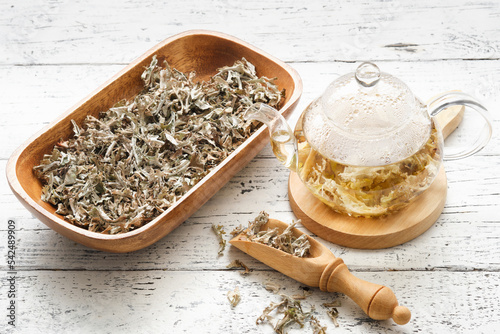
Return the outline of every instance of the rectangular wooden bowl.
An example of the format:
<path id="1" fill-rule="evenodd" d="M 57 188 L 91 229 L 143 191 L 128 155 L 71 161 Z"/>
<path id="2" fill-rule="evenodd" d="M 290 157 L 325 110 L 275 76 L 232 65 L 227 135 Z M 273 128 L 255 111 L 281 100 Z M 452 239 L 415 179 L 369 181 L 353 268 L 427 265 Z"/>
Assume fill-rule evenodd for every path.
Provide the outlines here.
<path id="1" fill-rule="evenodd" d="M 24 206 L 49 227 L 74 241 L 95 249 L 111 252 L 128 252 L 147 247 L 165 236 L 189 217 L 203 205 L 260 151 L 268 141 L 267 127 L 263 126 L 171 207 L 158 217 L 139 229 L 123 234 L 109 235 L 92 232 L 68 223 L 63 217 L 55 213 L 55 207 L 41 200 L 42 183 L 33 174 L 33 167 L 38 165 L 43 155 L 50 152 L 57 141 L 73 136 L 71 120 L 75 120 L 79 125 L 89 115 L 97 116 L 99 112 L 107 110 L 120 100 L 132 98 L 143 89 L 143 83 L 140 77 L 145 67 L 150 64 L 153 55 L 157 55 L 160 64 L 166 59 L 172 67 L 184 72 L 196 71 L 198 80 L 206 80 L 215 73 L 218 68 L 232 64 L 243 57 L 255 65 L 258 76 L 276 77 L 278 88 L 286 90 L 285 102 L 280 110 L 285 117 L 294 109 L 302 93 L 302 82 L 297 72 L 285 63 L 234 37 L 216 32 L 196 30 L 182 33 L 169 38 L 157 45 L 138 58 L 109 80 L 34 136 L 14 152 L 8 161 L 6 173 L 11 189 Z"/>

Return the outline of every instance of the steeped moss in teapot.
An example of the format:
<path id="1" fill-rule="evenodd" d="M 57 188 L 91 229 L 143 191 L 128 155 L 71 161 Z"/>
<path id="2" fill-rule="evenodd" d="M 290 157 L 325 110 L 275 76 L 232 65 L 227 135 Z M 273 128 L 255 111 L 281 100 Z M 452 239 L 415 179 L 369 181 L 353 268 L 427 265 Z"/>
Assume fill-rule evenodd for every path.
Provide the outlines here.
<path id="1" fill-rule="evenodd" d="M 375 217 L 390 214 L 406 206 L 430 186 L 438 173 L 443 159 L 443 142 L 441 131 L 431 117 L 452 105 L 464 105 L 472 107 L 485 119 L 485 129 L 474 144 L 446 157 L 454 160 L 471 155 L 485 146 L 491 136 L 491 122 L 485 108 L 470 96 L 462 93 L 446 93 L 427 106 L 412 94 L 409 88 L 400 80 L 379 70 L 373 63 L 362 63 L 355 72 L 342 76 L 329 85 L 323 95 L 312 101 L 300 117 L 293 133 L 280 113 L 265 104 L 255 104 L 246 112 L 246 117 L 264 122 L 269 128 L 273 152 L 285 166 L 298 173 L 301 180 L 316 197 L 336 211 L 358 217 Z"/>

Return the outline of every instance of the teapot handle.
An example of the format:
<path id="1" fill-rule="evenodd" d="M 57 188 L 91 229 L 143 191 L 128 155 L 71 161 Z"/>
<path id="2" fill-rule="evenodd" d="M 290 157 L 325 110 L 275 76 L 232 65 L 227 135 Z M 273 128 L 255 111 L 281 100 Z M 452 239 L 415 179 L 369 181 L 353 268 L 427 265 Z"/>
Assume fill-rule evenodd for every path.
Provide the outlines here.
<path id="1" fill-rule="evenodd" d="M 484 148 L 489 141 L 492 135 L 492 122 L 490 114 L 484 106 L 473 97 L 467 94 L 460 92 L 447 92 L 435 98 L 428 104 L 430 116 L 434 118 L 436 116 L 442 111 L 454 105 L 460 105 L 472 108 L 483 118 L 485 122 L 484 127 L 475 141 L 463 147 L 458 148 L 455 152 L 445 152 L 444 157 L 445 160 L 455 160 L 464 158 L 472 155 Z"/>

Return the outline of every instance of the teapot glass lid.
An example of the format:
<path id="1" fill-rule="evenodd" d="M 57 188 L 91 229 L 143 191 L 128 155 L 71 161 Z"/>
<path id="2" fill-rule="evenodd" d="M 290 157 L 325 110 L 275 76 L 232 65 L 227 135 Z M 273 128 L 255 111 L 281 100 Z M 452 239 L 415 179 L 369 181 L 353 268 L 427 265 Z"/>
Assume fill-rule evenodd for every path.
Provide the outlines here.
<path id="1" fill-rule="evenodd" d="M 373 166 L 390 164 L 404 159 L 416 153 L 429 137 L 431 129 L 431 122 L 425 105 L 417 99 L 406 85 L 400 80 L 389 74 L 381 72 L 374 63 L 362 63 L 355 72 L 342 76 L 330 84 L 322 95 L 312 103 L 306 112 L 303 125 L 305 135 L 310 144 L 323 155 L 335 161 L 349 165 L 366 166 Z"/>

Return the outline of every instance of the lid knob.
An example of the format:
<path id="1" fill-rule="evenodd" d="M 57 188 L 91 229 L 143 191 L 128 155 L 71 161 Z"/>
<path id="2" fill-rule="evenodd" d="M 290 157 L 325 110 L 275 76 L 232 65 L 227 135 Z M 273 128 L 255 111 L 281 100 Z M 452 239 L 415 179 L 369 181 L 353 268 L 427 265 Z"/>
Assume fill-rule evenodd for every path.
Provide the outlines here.
<path id="1" fill-rule="evenodd" d="M 374 64 L 370 62 L 364 62 L 356 68 L 355 77 L 357 82 L 366 87 L 370 87 L 374 85 L 379 81 L 380 77 L 380 71 L 378 67 Z"/>

